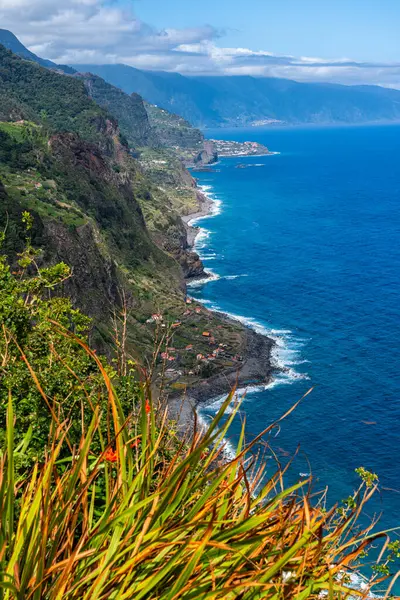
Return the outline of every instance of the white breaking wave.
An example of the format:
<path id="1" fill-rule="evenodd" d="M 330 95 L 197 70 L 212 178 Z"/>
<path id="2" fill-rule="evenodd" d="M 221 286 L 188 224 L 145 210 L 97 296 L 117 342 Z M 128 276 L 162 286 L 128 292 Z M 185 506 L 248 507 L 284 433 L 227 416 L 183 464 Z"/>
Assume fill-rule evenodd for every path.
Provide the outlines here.
<path id="1" fill-rule="evenodd" d="M 301 358 L 301 349 L 303 344 L 299 343 L 299 339 L 293 339 L 291 330 L 268 328 L 251 317 L 246 317 L 225 311 L 218 305 L 209 300 L 204 301 L 202 298 L 194 297 L 194 300 L 207 305 L 209 309 L 223 314 L 232 319 L 240 322 L 258 333 L 272 339 L 276 345 L 272 348 L 271 355 L 273 365 L 277 371 L 272 380 L 266 385 L 245 388 L 248 394 L 274 388 L 281 385 L 289 385 L 297 382 L 300 380 L 310 380 L 309 376 L 305 373 L 300 373 L 293 369 L 294 366 L 309 363 L 309 361 Z M 203 287 L 201 286 L 209 280 L 199 280 L 190 284 L 191 287 Z M 218 279 L 217 275 L 213 272 L 214 280 Z M 303 343 L 308 340 L 302 340 Z"/>
<path id="2" fill-rule="evenodd" d="M 299 348 L 302 346 L 303 340 L 293 339 L 292 331 L 284 329 L 280 330 L 269 328 L 258 322 L 254 318 L 238 315 L 225 311 L 215 304 L 206 302 L 211 310 L 221 312 L 232 319 L 240 322 L 260 334 L 270 338 L 276 343 L 271 354 L 273 364 L 277 371 L 272 381 L 266 386 L 259 387 L 253 391 L 259 391 L 263 389 L 270 389 L 278 385 L 287 385 L 302 379 L 309 379 L 307 375 L 296 371 L 293 367 L 304 363 L 301 357 Z M 216 253 L 209 250 L 208 242 L 212 232 L 205 228 L 201 227 L 194 243 L 195 250 L 203 261 L 217 258 Z M 222 201 L 216 198 L 211 185 L 202 185 L 198 187 L 212 202 L 212 207 L 209 215 L 197 218 L 190 222 L 191 225 L 198 221 L 213 217 L 222 212 Z M 231 280 L 248 276 L 248 274 L 227 275 L 221 276 L 210 269 L 206 269 L 207 277 L 195 280 L 187 284 L 190 289 L 199 288 L 212 281 L 216 281 L 220 279 Z M 195 298 L 200 302 L 205 302 L 200 298 Z M 251 393 L 251 389 L 247 389 L 247 393 Z"/>
<path id="3" fill-rule="evenodd" d="M 214 217 L 218 215 L 222 212 L 222 200 L 218 199 L 212 192 L 211 194 L 212 186 L 210 185 L 200 185 L 199 188 L 202 192 L 212 203 L 210 208 L 210 212 L 206 215 L 196 217 L 190 220 L 188 223 L 189 226 L 194 226 L 197 222 Z M 197 235 L 195 242 L 195 246 L 197 245 L 198 237 Z"/>
<path id="4" fill-rule="evenodd" d="M 238 275 L 229 275 L 221 277 L 223 279 L 230 280 L 234 280 L 238 278 L 244 277 L 248 277 L 248 275 L 246 274 L 240 274 Z"/>
<path id="5" fill-rule="evenodd" d="M 202 300 L 195 298 L 197 297 L 191 296 L 191 299 L 200 303 L 204 305 L 208 306 L 213 304 L 211 300 L 205 300 L 207 299 Z"/>
<path id="6" fill-rule="evenodd" d="M 362 574 L 358 573 L 350 573 L 350 585 L 351 589 L 357 590 L 365 593 L 368 588 L 367 580 Z M 383 596 L 377 595 L 371 592 L 369 592 L 367 600 L 383 598 Z M 356 600 L 357 596 L 352 596 L 352 600 Z"/>
<path id="7" fill-rule="evenodd" d="M 206 276 L 202 278 L 196 279 L 187 283 L 187 287 L 188 289 L 199 288 L 212 281 L 216 281 L 220 279 L 220 276 L 216 273 L 215 273 L 210 269 L 208 269 L 204 272 L 206 272 Z M 199 302 L 204 304 L 204 301 L 199 299 Z"/>
<path id="8" fill-rule="evenodd" d="M 227 316 L 242 323 L 260 334 L 272 339 L 275 343 L 271 355 L 274 365 L 278 372 L 274 377 L 273 381 L 263 388 L 266 389 L 284 384 L 290 384 L 302 379 L 309 379 L 307 374 L 297 372 L 291 368 L 296 361 L 295 357 L 299 355 L 300 351 L 295 348 L 290 346 L 292 330 L 284 330 L 270 329 L 255 320 L 255 319 L 223 311 L 219 307 L 214 309 L 222 312 Z M 261 391 L 259 387 L 257 391 Z"/>
<path id="9" fill-rule="evenodd" d="M 211 254 L 207 255 L 202 255 L 201 258 L 202 261 L 209 260 L 215 260 L 217 258 L 216 254 Z"/>
<path id="10" fill-rule="evenodd" d="M 300 338 L 293 338 L 293 331 L 286 329 L 279 329 L 269 328 L 250 317 L 246 317 L 225 311 L 210 300 L 192 297 L 194 300 L 208 306 L 210 310 L 223 313 L 228 317 L 241 323 L 257 332 L 273 340 L 275 344 L 271 354 L 272 360 L 277 372 L 268 384 L 252 386 L 238 389 L 225 414 L 231 414 L 238 399 L 244 399 L 253 394 L 272 389 L 282 385 L 290 385 L 301 380 L 310 380 L 309 376 L 305 373 L 299 373 L 291 367 L 311 362 L 300 357 L 300 349 L 308 340 Z M 200 185 L 200 189 L 213 203 L 209 214 L 191 220 L 188 224 L 192 226 L 197 222 L 219 215 L 222 211 L 222 201 L 216 198 L 211 191 L 213 189 L 211 185 Z M 200 228 L 194 243 L 194 248 L 202 260 L 211 260 L 216 258 L 216 253 L 209 253 L 202 256 L 201 250 L 206 249 L 208 240 L 212 232 L 204 228 Z M 189 283 L 188 287 L 193 288 L 201 287 L 208 282 L 222 279 L 231 280 L 241 277 L 247 277 L 248 274 L 221 276 L 207 268 L 207 277 Z M 357 572 L 351 576 L 351 587 L 356 590 L 365 591 L 367 586 L 365 577 Z M 215 398 L 202 409 L 216 414 L 228 396 L 224 395 Z M 236 448 L 229 440 L 223 439 L 224 451 L 229 459 L 234 459 L 236 455 Z M 198 410 L 198 421 L 201 428 L 207 428 L 210 420 Z M 384 598 L 370 592 L 368 600 Z M 299 473 L 300 477 L 308 477 L 310 473 Z M 280 152 L 273 152 L 269 155 L 280 155 Z M 254 166 L 266 166 L 263 164 L 255 164 Z"/>
<path id="11" fill-rule="evenodd" d="M 225 437 L 222 443 L 224 450 L 228 460 L 234 460 L 236 457 L 236 449 L 234 445 L 228 440 Z M 210 421 L 202 415 L 198 409 L 197 413 L 198 423 L 200 431 L 203 430 L 203 431 L 207 429 L 210 423 Z M 226 399 L 226 397 L 223 398 Z"/>
<path id="12" fill-rule="evenodd" d="M 196 236 L 195 243 L 195 247 L 196 251 L 200 251 L 201 249 L 205 248 L 206 244 L 206 240 L 208 240 L 211 234 L 211 231 L 203 228 L 200 228 Z"/>

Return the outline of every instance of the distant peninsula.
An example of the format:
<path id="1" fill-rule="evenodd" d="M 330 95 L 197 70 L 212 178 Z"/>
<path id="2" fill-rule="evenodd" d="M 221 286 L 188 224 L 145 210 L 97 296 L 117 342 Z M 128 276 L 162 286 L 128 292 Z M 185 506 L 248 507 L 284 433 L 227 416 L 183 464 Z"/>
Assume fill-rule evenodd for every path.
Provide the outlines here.
<path id="1" fill-rule="evenodd" d="M 214 140 L 209 140 L 213 143 L 219 157 L 238 157 L 262 155 L 268 155 L 273 153 L 265 146 L 256 142 L 247 141 L 243 142 L 220 140 Z"/>

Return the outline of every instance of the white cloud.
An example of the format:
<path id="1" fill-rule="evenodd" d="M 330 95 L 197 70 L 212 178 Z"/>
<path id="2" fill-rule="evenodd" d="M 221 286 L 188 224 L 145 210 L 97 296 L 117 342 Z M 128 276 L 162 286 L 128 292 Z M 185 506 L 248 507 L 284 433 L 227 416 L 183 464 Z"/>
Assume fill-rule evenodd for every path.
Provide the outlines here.
<path id="1" fill-rule="evenodd" d="M 314 57 L 299 57 L 276 55 L 268 51 L 243 48 L 222 47 L 218 42 L 222 33 L 209 25 L 179 29 L 173 28 L 159 30 L 141 21 L 131 10 L 125 9 L 115 0 L 0 0 L 0 22 L 2 27 L 10 29 L 36 54 L 62 64 L 125 63 L 138 68 L 164 70 L 183 73 L 243 75 L 284 77 L 304 81 L 325 81 L 343 83 L 373 83 L 391 87 L 400 87 L 400 64 L 380 64 L 358 63 L 344 57 L 331 60 Z"/>
<path id="2" fill-rule="evenodd" d="M 78 59 L 81 51 L 83 57 L 92 51 L 100 60 L 110 60 L 109 54 L 113 56 L 119 53 L 134 57 L 144 52 L 167 52 L 182 44 L 191 44 L 218 36 L 215 29 L 208 25 L 197 28 L 157 30 L 138 19 L 131 10 L 122 8 L 115 2 L 111 4 L 101 0 L 33 0 L 0 0 L 0 25 L 13 31 L 28 48 L 41 48 L 45 50 L 45 58 L 64 61 L 71 55 Z"/>

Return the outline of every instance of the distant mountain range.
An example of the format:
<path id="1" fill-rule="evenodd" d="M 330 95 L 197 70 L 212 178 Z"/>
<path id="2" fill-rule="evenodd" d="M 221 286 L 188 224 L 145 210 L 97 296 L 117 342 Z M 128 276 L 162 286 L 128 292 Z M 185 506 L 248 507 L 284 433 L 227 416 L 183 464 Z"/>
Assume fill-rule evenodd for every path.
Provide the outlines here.
<path id="1" fill-rule="evenodd" d="M 37 56 L 24 47 L 11 32 L 0 28 L 0 43 L 19 56 L 36 62 L 43 66 L 69 74 L 82 73 L 92 73 L 129 95 L 138 94 L 151 104 L 180 116 L 196 127 L 225 127 L 269 124 L 273 123 L 300 124 L 355 124 L 375 122 L 400 122 L 400 91 L 374 86 L 350 86 L 322 83 L 301 83 L 290 80 L 274 78 L 258 78 L 247 76 L 184 76 L 176 73 L 145 71 L 121 64 L 103 65 L 82 64 L 69 66 L 59 65 Z M 105 89 L 98 79 L 85 83 L 92 86 L 96 102 L 107 106 L 108 100 L 102 103 L 101 99 L 112 91 Z M 126 99 L 118 98 L 119 108 L 118 120 L 123 124 Z M 175 140 L 177 133 L 178 121 L 174 120 L 167 131 Z M 157 121 L 160 125 L 165 119 L 160 114 Z M 129 104 L 135 104 L 135 98 Z"/>
<path id="2" fill-rule="evenodd" d="M 128 93 L 136 92 L 150 102 L 170 111 L 177 113 L 198 127 L 213 127 L 258 125 L 280 122 L 291 124 L 313 123 L 318 124 L 351 124 L 371 122 L 400 121 L 400 91 L 374 86 L 350 86 L 322 83 L 301 83 L 290 80 L 274 78 L 258 78 L 247 76 L 183 76 L 175 73 L 144 71 L 124 65 L 86 65 L 73 65 L 76 70 L 93 72 Z"/>
<path id="3" fill-rule="evenodd" d="M 74 68 L 64 65 L 59 65 L 49 60 L 41 58 L 27 49 L 10 30 L 0 29 L 0 44 L 11 51 L 18 56 L 38 63 L 39 64 L 44 67 L 50 68 L 61 71 L 67 74 L 71 74 L 75 72 Z"/>

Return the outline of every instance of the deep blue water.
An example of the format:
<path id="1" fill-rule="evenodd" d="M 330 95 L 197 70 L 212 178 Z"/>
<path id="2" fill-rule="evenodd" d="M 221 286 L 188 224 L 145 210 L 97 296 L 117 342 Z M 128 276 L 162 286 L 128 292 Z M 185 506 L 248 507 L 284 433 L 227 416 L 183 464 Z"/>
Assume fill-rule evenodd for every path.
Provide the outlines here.
<path id="1" fill-rule="evenodd" d="M 196 173 L 200 185 L 210 186 L 213 197 L 222 203 L 220 214 L 197 223 L 211 232 L 209 237 L 199 237 L 198 248 L 207 268 L 211 268 L 220 278 L 191 290 L 192 295 L 224 311 L 252 319 L 277 335 L 281 345 L 280 360 L 302 377 L 286 376 L 269 389 L 247 395 L 242 408 L 247 416 L 248 436 L 256 434 L 284 412 L 313 385 L 314 390 L 282 425 L 279 435 L 273 441 L 274 448 L 283 458 L 301 448 L 289 478 L 297 477 L 312 470 L 318 489 L 329 485 L 329 498 L 333 501 L 346 498 L 359 483 L 354 469 L 363 466 L 379 475 L 382 493 L 369 507 L 369 515 L 382 511 L 381 528 L 400 526 L 400 492 L 400 474 L 400 126 L 381 127 L 260 129 L 208 132 L 209 137 L 259 141 L 280 155 L 222 160 L 212 173 Z M 232 440 L 240 427 L 238 422 L 232 430 Z M 236 168 L 239 163 L 253 166 L 243 169 Z"/>

